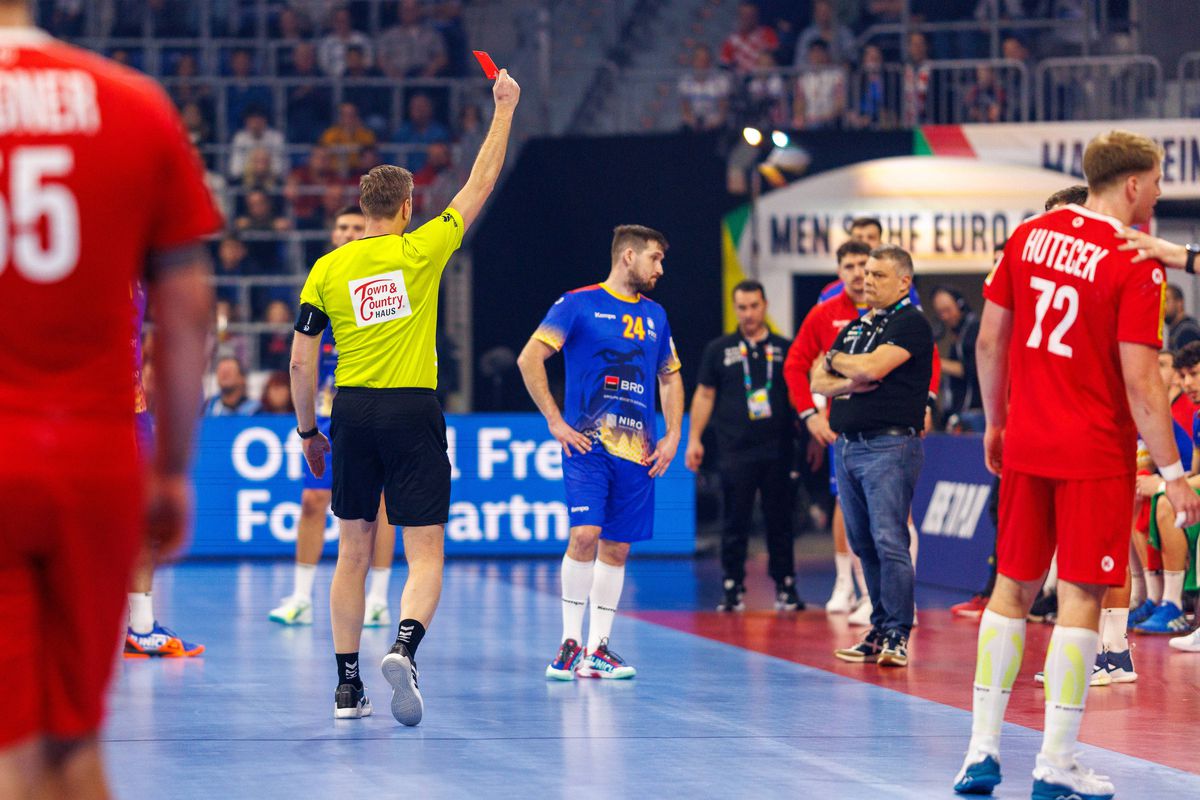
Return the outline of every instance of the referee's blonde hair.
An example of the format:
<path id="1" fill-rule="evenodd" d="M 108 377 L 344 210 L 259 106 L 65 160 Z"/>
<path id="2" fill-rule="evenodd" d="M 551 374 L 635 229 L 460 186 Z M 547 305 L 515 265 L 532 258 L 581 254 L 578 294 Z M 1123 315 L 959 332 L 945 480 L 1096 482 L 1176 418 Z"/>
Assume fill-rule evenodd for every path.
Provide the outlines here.
<path id="1" fill-rule="evenodd" d="M 413 174 L 408 170 L 398 166 L 385 164 L 374 167 L 360 179 L 360 193 L 359 204 L 366 216 L 373 219 L 392 219 L 396 217 L 405 202 L 412 197 L 413 187 Z"/>
<path id="2" fill-rule="evenodd" d="M 1164 152 L 1160 146 L 1146 136 L 1122 130 L 1112 130 L 1091 140 L 1084 151 L 1083 168 L 1090 192 L 1094 193 L 1108 189 L 1126 177 L 1151 170 L 1162 160 Z"/>

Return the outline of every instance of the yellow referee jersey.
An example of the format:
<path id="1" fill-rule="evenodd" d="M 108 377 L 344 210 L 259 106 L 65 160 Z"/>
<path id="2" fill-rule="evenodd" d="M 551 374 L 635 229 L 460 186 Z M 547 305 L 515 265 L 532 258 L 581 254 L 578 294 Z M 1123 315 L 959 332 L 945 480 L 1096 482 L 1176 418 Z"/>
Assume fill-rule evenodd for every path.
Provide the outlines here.
<path id="1" fill-rule="evenodd" d="M 459 212 L 452 208 L 409 234 L 372 236 L 344 244 L 316 261 L 303 287 L 300 300 L 320 310 L 329 318 L 338 350 L 338 361 L 335 373 L 335 385 L 375 388 L 437 388 L 436 332 L 439 282 L 449 257 L 462 244 L 463 222 Z"/>

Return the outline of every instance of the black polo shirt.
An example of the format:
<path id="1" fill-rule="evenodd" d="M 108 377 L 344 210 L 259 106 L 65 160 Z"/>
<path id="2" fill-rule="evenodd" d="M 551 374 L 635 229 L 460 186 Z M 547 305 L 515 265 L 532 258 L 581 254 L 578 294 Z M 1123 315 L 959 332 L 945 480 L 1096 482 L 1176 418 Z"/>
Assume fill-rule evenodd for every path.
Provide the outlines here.
<path id="1" fill-rule="evenodd" d="M 699 369 L 698 383 L 716 390 L 711 425 L 715 430 L 721 461 L 724 467 L 753 461 L 781 458 L 791 461 L 794 411 L 789 402 L 783 374 L 783 365 L 790 341 L 772 333 L 758 343 L 750 342 L 737 333 L 715 338 L 706 346 Z M 746 379 L 747 370 L 750 376 L 751 394 L 765 389 L 770 408 L 770 417 L 751 418 L 751 401 L 747 398 Z"/>
<path id="2" fill-rule="evenodd" d="M 834 398 L 831 405 L 830 424 L 833 430 L 840 433 L 866 432 L 892 427 L 923 429 L 926 404 L 932 372 L 933 338 L 931 325 L 920 310 L 906 297 L 894 306 L 863 317 L 847 325 L 836 339 L 832 349 L 852 355 L 868 353 L 885 344 L 895 345 L 908 351 L 911 357 L 884 378 L 874 391 Z"/>

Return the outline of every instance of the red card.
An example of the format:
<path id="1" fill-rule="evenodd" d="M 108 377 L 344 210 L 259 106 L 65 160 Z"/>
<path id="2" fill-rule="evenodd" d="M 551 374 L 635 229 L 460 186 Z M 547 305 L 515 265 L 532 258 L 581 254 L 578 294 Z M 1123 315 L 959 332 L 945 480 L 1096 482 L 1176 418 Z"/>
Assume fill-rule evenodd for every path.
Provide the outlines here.
<path id="1" fill-rule="evenodd" d="M 488 79 L 493 80 L 498 76 L 499 70 L 487 52 L 483 51 L 474 50 L 473 53 L 482 68 L 485 75 Z"/>

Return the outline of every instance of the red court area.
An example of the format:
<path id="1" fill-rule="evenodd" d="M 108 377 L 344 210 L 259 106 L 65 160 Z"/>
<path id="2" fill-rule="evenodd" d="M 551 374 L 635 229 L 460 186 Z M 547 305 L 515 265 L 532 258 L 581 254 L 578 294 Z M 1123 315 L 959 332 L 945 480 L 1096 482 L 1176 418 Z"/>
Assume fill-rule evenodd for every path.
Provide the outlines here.
<path id="1" fill-rule="evenodd" d="M 820 609 L 795 614 L 751 611 L 738 614 L 678 611 L 642 611 L 634 614 L 643 620 L 969 711 L 976 650 L 976 622 L 952 617 L 948 609 L 921 610 L 910 648 L 910 666 L 902 669 L 850 664 L 835 659 L 833 649 L 858 641 L 864 629 L 848 627 L 844 615 L 827 615 Z M 1081 738 L 1086 743 L 1200 775 L 1200 749 L 1194 736 L 1200 715 L 1200 654 L 1178 652 L 1168 647 L 1166 637 L 1132 636 L 1135 667 L 1139 677 L 1137 683 L 1090 688 Z M 1044 690 L 1032 678 L 1041 665 L 1052 627 L 1030 622 L 1024 662 L 1005 720 L 1040 731 L 1043 719 Z M 969 720 L 963 729 L 963 747 L 969 736 Z"/>

